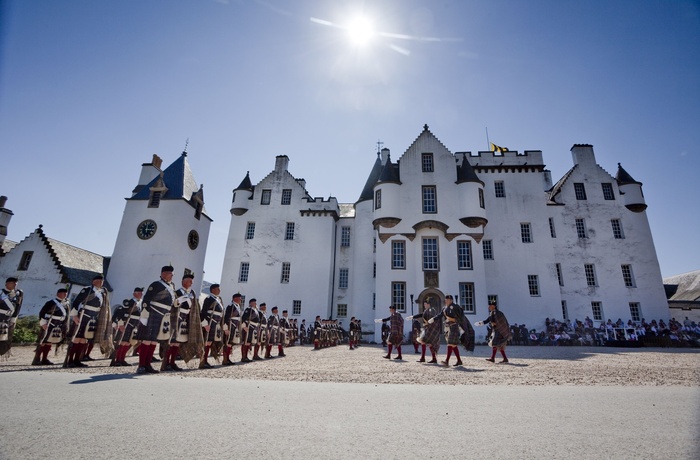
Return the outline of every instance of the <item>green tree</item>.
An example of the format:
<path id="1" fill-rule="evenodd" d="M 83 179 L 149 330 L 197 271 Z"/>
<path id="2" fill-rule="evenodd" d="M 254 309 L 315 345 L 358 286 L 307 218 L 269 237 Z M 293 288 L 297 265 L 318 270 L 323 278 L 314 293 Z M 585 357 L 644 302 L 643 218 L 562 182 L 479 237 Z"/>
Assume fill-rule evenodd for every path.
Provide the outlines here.
<path id="1" fill-rule="evenodd" d="M 30 316 L 25 316 L 18 318 L 13 331 L 13 343 L 29 343 L 36 342 L 38 336 L 39 324 L 39 318 L 35 314 Z"/>

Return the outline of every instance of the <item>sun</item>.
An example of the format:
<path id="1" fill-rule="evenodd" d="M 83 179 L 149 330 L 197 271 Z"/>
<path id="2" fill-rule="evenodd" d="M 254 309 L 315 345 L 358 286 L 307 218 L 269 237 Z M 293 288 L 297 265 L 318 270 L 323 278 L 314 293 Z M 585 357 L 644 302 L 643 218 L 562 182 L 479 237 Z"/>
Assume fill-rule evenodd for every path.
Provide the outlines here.
<path id="1" fill-rule="evenodd" d="M 370 42 L 374 35 L 374 32 L 372 22 L 366 17 L 359 16 L 351 20 L 346 27 L 349 40 L 354 44 L 360 46 L 365 45 Z"/>

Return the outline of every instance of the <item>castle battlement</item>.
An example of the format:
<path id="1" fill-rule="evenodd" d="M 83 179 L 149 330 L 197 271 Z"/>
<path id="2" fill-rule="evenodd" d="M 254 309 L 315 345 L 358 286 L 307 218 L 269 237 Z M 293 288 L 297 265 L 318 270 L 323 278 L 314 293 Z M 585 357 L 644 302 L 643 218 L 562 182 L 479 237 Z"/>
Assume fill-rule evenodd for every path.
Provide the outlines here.
<path id="1" fill-rule="evenodd" d="M 498 152 L 488 151 L 479 151 L 476 155 L 469 152 L 458 152 L 454 155 L 458 157 L 465 153 L 469 160 L 471 166 L 521 166 L 526 164 L 530 166 L 537 165 L 544 166 L 543 160 L 542 151 L 538 150 L 527 150 L 522 153 L 515 151 Z"/>

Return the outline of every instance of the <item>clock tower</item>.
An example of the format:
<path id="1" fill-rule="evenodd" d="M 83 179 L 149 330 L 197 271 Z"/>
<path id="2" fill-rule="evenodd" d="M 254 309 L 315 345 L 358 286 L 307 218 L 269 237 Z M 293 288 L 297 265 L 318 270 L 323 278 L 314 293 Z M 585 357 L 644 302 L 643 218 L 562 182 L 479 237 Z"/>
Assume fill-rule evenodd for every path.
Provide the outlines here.
<path id="1" fill-rule="evenodd" d="M 204 207 L 203 187 L 196 184 L 187 159 L 187 153 L 183 152 L 181 156 L 165 169 L 161 169 L 162 159 L 155 155 L 150 163 L 143 164 L 139 180 L 130 197 L 126 199 L 125 209 L 107 273 L 107 279 L 114 290 L 112 304 L 121 303 L 123 299 L 130 298 L 134 288 L 146 286 L 156 279 L 163 265 L 173 265 L 176 271 L 174 282 L 178 283 L 186 269 L 195 274 L 195 281 L 201 284 L 207 243 L 211 221 Z"/>

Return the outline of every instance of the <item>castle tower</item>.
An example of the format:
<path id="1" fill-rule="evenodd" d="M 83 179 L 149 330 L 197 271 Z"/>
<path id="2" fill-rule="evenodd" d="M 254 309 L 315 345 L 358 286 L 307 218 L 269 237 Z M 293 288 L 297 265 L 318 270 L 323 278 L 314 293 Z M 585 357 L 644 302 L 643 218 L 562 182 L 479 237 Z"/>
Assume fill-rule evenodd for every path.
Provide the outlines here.
<path id="1" fill-rule="evenodd" d="M 158 277 L 162 266 L 172 264 L 175 269 L 174 283 L 179 283 L 181 275 L 187 269 L 196 274 L 195 283 L 201 283 L 209 231 L 212 219 L 205 213 L 203 187 L 197 185 L 187 160 L 187 153 L 183 152 L 181 156 L 165 169 L 161 169 L 162 160 L 156 154 L 150 163 L 143 164 L 139 180 L 130 197 L 126 199 L 125 209 L 107 274 L 107 279 L 114 290 L 112 296 L 115 304 L 130 296 L 136 286 L 146 286 Z"/>
<path id="2" fill-rule="evenodd" d="M 620 193 L 624 198 L 625 207 L 631 211 L 636 213 L 643 212 L 647 207 L 642 190 L 642 183 L 634 180 L 622 167 L 618 162 L 618 170 L 615 178 L 619 187 Z"/>

